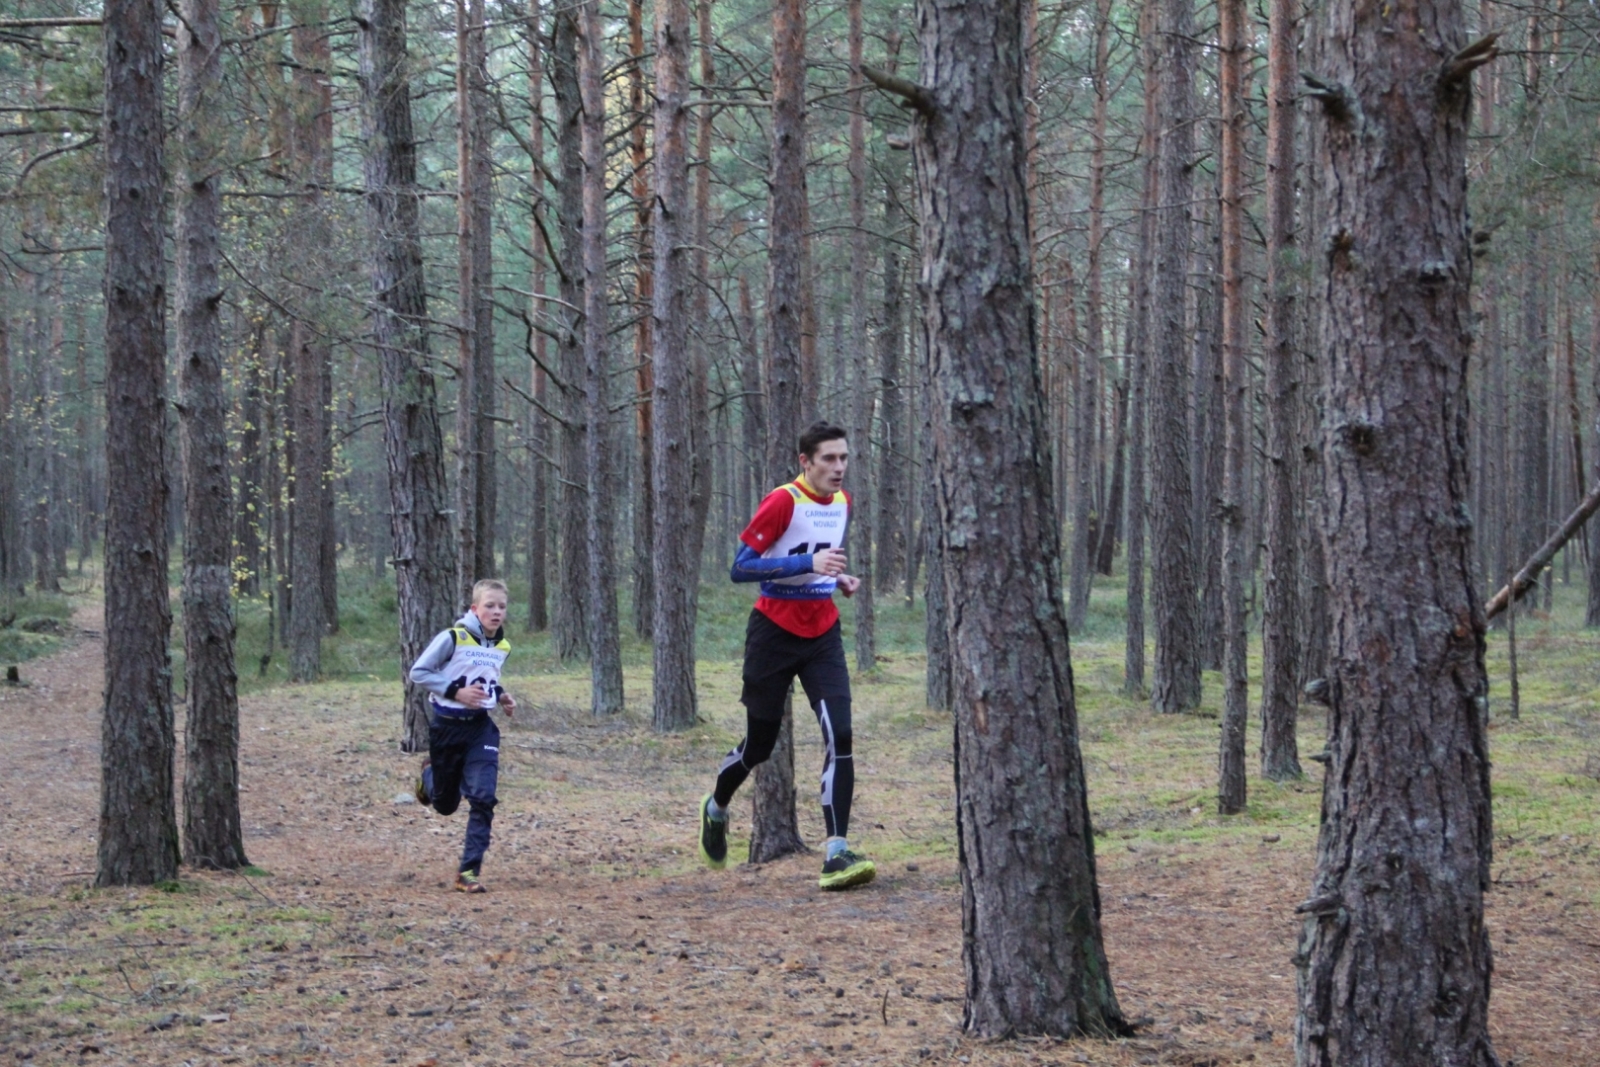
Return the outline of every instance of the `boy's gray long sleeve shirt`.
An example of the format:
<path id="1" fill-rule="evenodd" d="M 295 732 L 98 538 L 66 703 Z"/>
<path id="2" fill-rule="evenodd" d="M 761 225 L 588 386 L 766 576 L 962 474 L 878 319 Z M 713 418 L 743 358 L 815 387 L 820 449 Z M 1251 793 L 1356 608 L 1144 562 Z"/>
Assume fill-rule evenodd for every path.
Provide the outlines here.
<path id="1" fill-rule="evenodd" d="M 456 687 L 453 682 L 444 672 L 455 652 L 455 640 L 450 630 L 446 629 L 435 636 L 409 670 L 409 677 L 412 682 L 447 700 L 454 700 Z M 456 625 L 464 627 L 481 641 L 485 639 L 481 624 L 476 615 L 469 611 L 458 620 Z"/>

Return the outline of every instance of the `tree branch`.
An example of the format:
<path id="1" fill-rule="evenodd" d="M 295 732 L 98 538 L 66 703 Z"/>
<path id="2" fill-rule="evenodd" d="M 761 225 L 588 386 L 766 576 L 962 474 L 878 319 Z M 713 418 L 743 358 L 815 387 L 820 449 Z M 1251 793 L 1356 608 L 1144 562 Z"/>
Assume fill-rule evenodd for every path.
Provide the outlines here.
<path id="1" fill-rule="evenodd" d="M 900 97 L 905 102 L 904 106 L 908 106 L 923 115 L 930 117 L 937 113 L 937 106 L 932 94 L 927 88 L 911 80 L 879 70 L 869 65 L 863 64 L 861 68 L 863 76 L 884 92 Z"/>

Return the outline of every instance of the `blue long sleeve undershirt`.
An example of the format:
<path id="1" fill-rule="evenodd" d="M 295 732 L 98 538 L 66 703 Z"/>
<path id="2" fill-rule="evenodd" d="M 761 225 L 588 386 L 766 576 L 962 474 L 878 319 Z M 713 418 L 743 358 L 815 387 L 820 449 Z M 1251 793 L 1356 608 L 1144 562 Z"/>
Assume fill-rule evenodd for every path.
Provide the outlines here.
<path id="1" fill-rule="evenodd" d="M 776 580 L 809 573 L 813 570 L 813 557 L 812 553 L 765 558 L 747 545 L 741 543 L 730 571 L 730 578 L 735 583 L 743 583 Z"/>

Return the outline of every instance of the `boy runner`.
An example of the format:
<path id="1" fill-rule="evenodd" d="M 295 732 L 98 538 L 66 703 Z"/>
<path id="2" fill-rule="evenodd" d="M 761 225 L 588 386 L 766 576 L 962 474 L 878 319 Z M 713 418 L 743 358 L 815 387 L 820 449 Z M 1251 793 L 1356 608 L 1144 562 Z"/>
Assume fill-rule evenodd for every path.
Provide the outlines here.
<path id="1" fill-rule="evenodd" d="M 416 800 L 447 816 L 454 812 L 465 795 L 470 809 L 455 890 L 470 893 L 487 892 L 479 877 L 484 855 L 489 845 L 496 798 L 500 734 L 488 711 L 498 703 L 512 716 L 517 702 L 500 687 L 500 675 L 510 647 L 502 631 L 508 605 L 508 590 L 501 581 L 490 579 L 475 583 L 471 608 L 450 628 L 437 635 L 409 671 L 412 682 L 430 691 L 430 756 L 424 761 L 416 787 Z"/>
<path id="2" fill-rule="evenodd" d="M 735 793 L 754 767 L 768 759 L 778 737 L 785 700 L 797 676 L 818 719 L 825 746 L 820 798 L 827 835 L 820 887 L 831 891 L 865 884 L 875 878 L 875 864 L 851 851 L 846 838 L 853 788 L 853 770 L 850 687 L 838 611 L 831 596 L 836 588 L 849 598 L 859 586 L 859 579 L 845 573 L 846 557 L 843 548 L 851 500 L 841 487 L 849 459 L 845 430 L 819 421 L 804 432 L 799 441 L 800 476 L 766 495 L 745 530 L 730 575 L 734 582 L 761 582 L 760 593 L 747 625 L 742 700 L 747 710 L 747 734 L 721 764 L 714 790 L 700 804 L 700 852 L 709 866 L 719 870 L 726 864 L 728 808 Z"/>

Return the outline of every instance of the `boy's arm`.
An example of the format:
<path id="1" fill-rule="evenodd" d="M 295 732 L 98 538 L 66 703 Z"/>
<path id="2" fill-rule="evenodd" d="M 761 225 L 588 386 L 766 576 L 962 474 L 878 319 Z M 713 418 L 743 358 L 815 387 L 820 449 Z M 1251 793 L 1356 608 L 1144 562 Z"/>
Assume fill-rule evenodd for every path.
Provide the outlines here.
<path id="1" fill-rule="evenodd" d="M 447 630 L 437 635 L 418 658 L 410 669 L 409 676 L 412 682 L 448 700 L 454 699 L 458 686 L 444 674 L 444 669 L 449 663 L 454 653 L 455 639 L 451 631 Z"/>
<path id="2" fill-rule="evenodd" d="M 731 567 L 730 578 L 734 583 L 742 583 L 781 579 L 811 572 L 813 568 L 813 554 L 809 553 L 769 558 L 764 558 L 748 545 L 741 544 Z"/>

